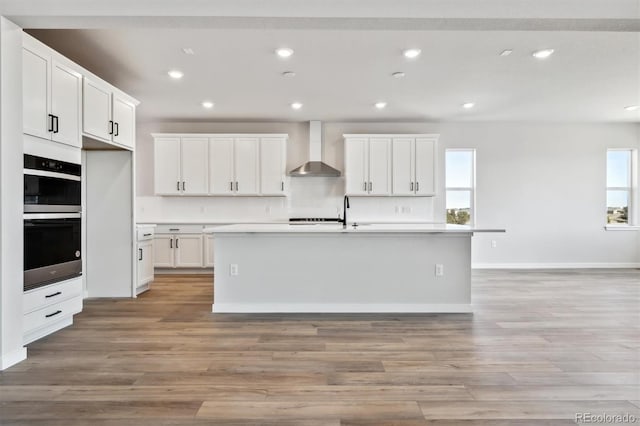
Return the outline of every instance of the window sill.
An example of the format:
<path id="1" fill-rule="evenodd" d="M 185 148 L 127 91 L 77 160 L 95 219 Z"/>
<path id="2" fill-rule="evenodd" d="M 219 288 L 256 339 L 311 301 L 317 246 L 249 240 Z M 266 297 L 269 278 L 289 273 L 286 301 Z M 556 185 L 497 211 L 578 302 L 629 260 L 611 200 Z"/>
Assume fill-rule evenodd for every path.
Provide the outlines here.
<path id="1" fill-rule="evenodd" d="M 605 228 L 606 231 L 638 231 L 640 230 L 640 226 L 632 225 L 606 225 Z"/>

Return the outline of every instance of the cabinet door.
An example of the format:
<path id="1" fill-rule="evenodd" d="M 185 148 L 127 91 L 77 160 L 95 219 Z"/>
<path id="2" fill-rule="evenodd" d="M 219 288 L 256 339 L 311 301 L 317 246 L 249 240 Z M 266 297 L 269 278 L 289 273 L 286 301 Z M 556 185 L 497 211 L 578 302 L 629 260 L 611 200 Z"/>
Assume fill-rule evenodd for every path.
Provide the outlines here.
<path id="1" fill-rule="evenodd" d="M 285 191 L 286 159 L 286 139 L 280 138 L 262 138 L 260 141 L 260 193 L 263 195 L 283 195 Z"/>
<path id="2" fill-rule="evenodd" d="M 234 143 L 235 188 L 235 193 L 241 195 L 254 195 L 258 194 L 258 138 L 237 138 Z"/>
<path id="3" fill-rule="evenodd" d="M 436 194 L 435 185 L 435 174 L 436 142 L 434 139 L 426 138 L 417 138 L 415 142 L 415 173 L 416 195 L 428 196 L 432 196 Z"/>
<path id="4" fill-rule="evenodd" d="M 113 131 L 113 127 L 111 122 L 111 92 L 108 88 L 104 87 L 85 78 L 83 89 L 83 132 L 93 137 L 101 139 L 110 142 Z"/>
<path id="5" fill-rule="evenodd" d="M 159 195 L 179 195 L 181 186 L 180 165 L 180 138 L 158 138 L 154 140 L 154 175 L 155 193 Z"/>
<path id="6" fill-rule="evenodd" d="M 233 163 L 234 159 L 233 150 L 233 138 L 211 138 L 209 141 L 209 193 L 217 195 L 232 195 L 235 189 L 234 182 Z"/>
<path id="7" fill-rule="evenodd" d="M 205 262 L 204 267 L 214 267 L 214 252 L 213 235 L 205 235 L 204 240 Z"/>
<path id="8" fill-rule="evenodd" d="M 175 267 L 174 260 L 174 242 L 173 235 L 156 234 L 154 237 L 153 248 L 153 263 L 154 267 L 171 268 Z"/>
<path id="9" fill-rule="evenodd" d="M 82 77 L 80 74 L 54 61 L 51 67 L 51 114 L 57 117 L 55 121 L 54 131 L 52 135 L 52 140 L 62 143 L 81 148 L 82 144 L 80 130 Z"/>
<path id="10" fill-rule="evenodd" d="M 371 138 L 369 141 L 369 168 L 368 189 L 369 195 L 389 195 L 391 188 L 390 154 L 391 146 L 391 138 Z"/>
<path id="11" fill-rule="evenodd" d="M 208 138 L 182 138 L 181 145 L 181 184 L 182 194 L 187 195 L 204 195 L 208 194 L 208 185 L 209 181 L 208 170 Z"/>
<path id="12" fill-rule="evenodd" d="M 153 240 L 146 240 L 138 243 L 138 254 L 137 277 L 137 285 L 138 287 L 147 283 L 153 281 L 154 277 Z"/>
<path id="13" fill-rule="evenodd" d="M 203 267 L 203 243 L 202 234 L 175 234 L 175 267 L 186 267 L 199 268 Z"/>
<path id="14" fill-rule="evenodd" d="M 128 147 L 133 149 L 135 144 L 135 105 L 132 104 L 114 94 L 112 99 L 113 103 L 113 115 L 114 129 L 112 137 L 113 141 L 123 146 Z"/>
<path id="15" fill-rule="evenodd" d="M 414 165 L 414 139 L 410 138 L 394 138 L 392 142 L 392 191 L 394 195 L 413 195 L 415 191 L 415 185 L 414 178 L 415 174 Z"/>
<path id="16" fill-rule="evenodd" d="M 365 138 L 351 138 L 345 140 L 345 179 L 346 193 L 349 195 L 366 195 L 368 191 L 368 164 L 366 160 L 367 156 L 368 140 Z"/>
<path id="17" fill-rule="evenodd" d="M 49 80 L 48 76 L 49 70 L 49 61 L 48 57 L 27 49 L 23 49 L 23 132 L 37 137 L 50 139 L 51 120 L 48 114 L 49 108 Z"/>

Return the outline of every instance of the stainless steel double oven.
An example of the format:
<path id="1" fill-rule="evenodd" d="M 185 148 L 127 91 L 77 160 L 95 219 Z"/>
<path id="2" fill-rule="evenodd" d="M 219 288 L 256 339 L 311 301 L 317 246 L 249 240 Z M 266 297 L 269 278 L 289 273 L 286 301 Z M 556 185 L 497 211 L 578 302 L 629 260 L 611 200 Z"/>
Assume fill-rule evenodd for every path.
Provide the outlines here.
<path id="1" fill-rule="evenodd" d="M 24 160 L 24 291 L 82 275 L 81 246 L 81 165 L 25 154 Z"/>

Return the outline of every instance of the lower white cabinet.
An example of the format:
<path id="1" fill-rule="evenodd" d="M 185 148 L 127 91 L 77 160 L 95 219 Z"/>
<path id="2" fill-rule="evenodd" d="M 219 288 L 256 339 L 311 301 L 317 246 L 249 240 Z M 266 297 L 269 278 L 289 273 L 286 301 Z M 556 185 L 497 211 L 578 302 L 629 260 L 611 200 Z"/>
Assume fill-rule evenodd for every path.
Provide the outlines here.
<path id="1" fill-rule="evenodd" d="M 82 285 L 82 278 L 78 277 L 25 292 L 23 298 L 23 343 L 27 344 L 67 326 L 73 324 L 73 315 L 82 311 L 83 304 Z"/>
<path id="2" fill-rule="evenodd" d="M 156 268 L 199 268 L 203 267 L 203 234 L 162 234 L 156 233 L 154 240 L 154 261 L 153 263 Z"/>
<path id="3" fill-rule="evenodd" d="M 138 294 L 149 289 L 150 288 L 150 284 L 154 279 L 154 251 L 153 247 L 154 231 L 154 226 L 150 225 L 137 225 L 137 243 L 136 294 Z"/>
<path id="4" fill-rule="evenodd" d="M 204 236 L 205 266 L 206 267 L 214 267 L 214 254 L 213 235 L 208 234 Z"/>

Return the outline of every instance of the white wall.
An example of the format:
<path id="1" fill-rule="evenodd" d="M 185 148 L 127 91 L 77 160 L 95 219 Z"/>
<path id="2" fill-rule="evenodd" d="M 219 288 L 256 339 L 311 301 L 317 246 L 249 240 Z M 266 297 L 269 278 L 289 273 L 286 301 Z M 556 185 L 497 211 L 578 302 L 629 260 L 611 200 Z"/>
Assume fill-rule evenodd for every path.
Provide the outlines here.
<path id="1" fill-rule="evenodd" d="M 23 201 L 22 172 L 23 166 L 22 131 L 22 30 L 4 17 L 0 17 L 0 371 L 26 358 L 26 350 L 23 346 L 22 324 L 23 318 L 22 302 L 23 296 L 23 263 L 22 259 L 23 249 Z"/>
<path id="2" fill-rule="evenodd" d="M 473 259 L 476 266 L 598 266 L 624 266 L 640 262 L 640 232 L 605 231 L 606 149 L 614 147 L 640 148 L 640 126 L 634 124 L 528 123 L 324 123 L 323 160 L 341 170 L 344 166 L 342 133 L 439 133 L 439 164 L 443 165 L 445 148 L 475 148 L 477 152 L 477 227 L 506 228 L 506 234 L 477 235 L 474 239 Z M 287 198 L 259 198 L 153 197 L 153 144 L 150 132 L 272 132 L 289 134 L 287 169 L 292 169 L 307 160 L 307 123 L 144 123 L 138 126 L 137 168 L 139 221 L 179 220 L 222 221 L 283 220 L 290 216 L 333 216 L 341 209 L 344 184 L 342 179 L 320 178 L 291 178 L 291 196 Z M 394 198 L 352 199 L 350 215 L 354 220 L 407 221 L 444 221 L 444 171 L 441 165 L 438 171 L 439 196 L 431 198 Z M 411 213 L 396 213 L 398 207 L 404 207 Z M 491 240 L 496 240 L 497 246 L 491 249 Z"/>

